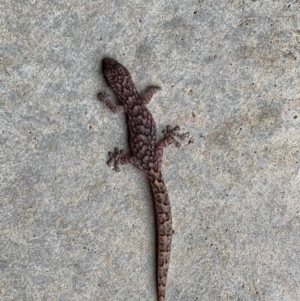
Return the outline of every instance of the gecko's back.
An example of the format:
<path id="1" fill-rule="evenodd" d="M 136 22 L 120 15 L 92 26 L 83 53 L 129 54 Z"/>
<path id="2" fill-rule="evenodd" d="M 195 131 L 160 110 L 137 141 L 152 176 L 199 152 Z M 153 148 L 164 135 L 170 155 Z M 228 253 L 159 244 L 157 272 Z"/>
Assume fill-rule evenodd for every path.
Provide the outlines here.
<path id="1" fill-rule="evenodd" d="M 140 98 L 133 82 L 130 74 L 126 68 L 114 60 L 106 57 L 103 61 L 103 70 L 107 84 L 114 93 L 123 106 L 126 113 L 129 141 L 129 145 L 131 154 L 138 162 L 138 168 L 144 171 L 144 173 L 148 176 L 151 168 L 157 172 L 160 171 L 160 165 L 158 163 L 155 152 L 156 134 L 156 128 L 154 120 L 150 112 Z"/>

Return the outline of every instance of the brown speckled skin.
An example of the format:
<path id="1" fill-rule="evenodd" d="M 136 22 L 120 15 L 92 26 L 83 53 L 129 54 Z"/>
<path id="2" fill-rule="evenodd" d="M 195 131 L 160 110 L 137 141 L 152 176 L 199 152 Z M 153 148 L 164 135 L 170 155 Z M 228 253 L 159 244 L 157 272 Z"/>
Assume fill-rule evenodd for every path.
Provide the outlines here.
<path id="1" fill-rule="evenodd" d="M 187 134 L 178 134 L 179 126 L 172 129 L 168 126 L 163 140 L 157 142 L 155 122 L 146 105 L 160 88 L 158 87 L 149 87 L 143 96 L 139 95 L 127 69 L 116 61 L 109 58 L 104 58 L 102 67 L 105 79 L 107 84 L 119 101 L 120 105 L 116 105 L 111 102 L 107 94 L 103 93 L 98 93 L 98 99 L 104 102 L 114 113 L 125 111 L 127 118 L 130 154 L 125 156 L 124 151 L 117 148 L 110 154 L 108 164 L 113 166 L 114 170 L 119 171 L 119 164 L 131 163 L 143 172 L 149 180 L 151 186 L 155 208 L 157 231 L 157 292 L 159 301 L 165 301 L 165 296 L 167 275 L 170 257 L 172 234 L 172 221 L 170 204 L 167 190 L 162 177 L 161 170 L 161 166 L 163 154 L 163 148 L 170 144 L 174 143 L 178 147 L 180 146 L 179 142 L 175 140 L 175 137 L 181 140 L 185 138 Z"/>

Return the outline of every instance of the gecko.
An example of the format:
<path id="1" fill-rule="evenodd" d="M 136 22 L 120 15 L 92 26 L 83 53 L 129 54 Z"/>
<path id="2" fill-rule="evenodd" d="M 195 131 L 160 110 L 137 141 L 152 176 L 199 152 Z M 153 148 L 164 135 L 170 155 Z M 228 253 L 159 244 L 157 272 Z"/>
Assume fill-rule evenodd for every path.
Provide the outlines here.
<path id="1" fill-rule="evenodd" d="M 157 247 L 156 266 L 157 297 L 158 301 L 165 301 L 167 275 L 170 260 L 171 244 L 173 231 L 172 228 L 172 220 L 170 203 L 168 193 L 162 175 L 161 169 L 163 154 L 163 149 L 167 146 L 174 143 L 176 147 L 181 147 L 180 140 L 184 140 L 188 135 L 188 133 L 179 134 L 180 129 L 178 125 L 173 128 L 169 126 L 163 131 L 164 137 L 161 141 L 157 141 L 156 125 L 150 112 L 146 107 L 153 95 L 162 88 L 155 86 L 149 87 L 143 95 L 139 95 L 129 72 L 127 69 L 115 60 L 110 58 L 104 58 L 102 62 L 102 69 L 106 83 L 118 100 L 119 104 L 117 105 L 112 101 L 107 93 L 102 92 L 97 95 L 98 99 L 106 104 L 107 107 L 114 113 L 125 112 L 127 121 L 128 140 L 130 153 L 126 155 L 124 150 L 117 148 L 112 152 L 108 153 L 109 159 L 107 163 L 113 169 L 118 172 L 120 171 L 119 165 L 131 164 L 143 172 L 148 179 L 150 184 L 154 204 L 156 224 Z"/>

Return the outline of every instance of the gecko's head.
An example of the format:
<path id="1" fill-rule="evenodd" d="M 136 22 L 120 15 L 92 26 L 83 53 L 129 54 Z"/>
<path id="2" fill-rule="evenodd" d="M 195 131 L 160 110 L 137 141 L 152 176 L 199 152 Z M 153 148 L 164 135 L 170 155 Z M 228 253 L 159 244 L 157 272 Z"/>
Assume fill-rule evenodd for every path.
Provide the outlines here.
<path id="1" fill-rule="evenodd" d="M 132 81 L 131 82 L 131 77 L 127 69 L 119 63 L 113 59 L 109 58 L 104 58 L 102 62 L 102 67 L 105 79 L 107 84 L 113 91 L 117 96 L 124 86 L 126 86 L 131 85 Z"/>
<path id="2" fill-rule="evenodd" d="M 115 82 L 121 84 L 126 76 L 127 76 L 131 77 L 127 69 L 119 63 L 113 59 L 109 58 L 104 58 L 102 63 L 102 67 L 104 75 L 106 80 L 109 85 Z"/>
<path id="3" fill-rule="evenodd" d="M 121 65 L 118 62 L 110 58 L 104 58 L 102 64 L 102 66 L 104 74 L 105 74 L 111 70 L 115 69 L 118 65 Z"/>

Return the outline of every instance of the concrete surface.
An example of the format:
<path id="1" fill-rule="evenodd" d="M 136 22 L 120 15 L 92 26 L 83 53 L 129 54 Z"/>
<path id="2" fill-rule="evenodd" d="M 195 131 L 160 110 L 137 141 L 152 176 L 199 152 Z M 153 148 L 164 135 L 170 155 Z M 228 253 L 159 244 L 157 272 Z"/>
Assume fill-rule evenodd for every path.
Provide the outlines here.
<path id="1" fill-rule="evenodd" d="M 175 232 L 167 290 L 167 301 L 261 300 L 280 301 L 300 300 L 300 183 L 299 160 L 300 126 L 300 10 L 298 1 L 152 1 L 32 1 L 1 0 L 1 104 L 0 269 L 0 300 L 58 300 L 63 301 L 156 300 L 155 290 L 154 245 L 155 240 L 153 210 L 149 188 L 145 178 L 134 167 L 124 166 L 121 173 L 115 173 L 106 166 L 107 152 L 117 146 L 127 149 L 125 119 L 122 114 L 115 116 L 95 98 L 98 91 L 108 91 L 99 68 L 102 57 L 109 56 L 117 59 L 129 69 L 140 92 L 153 83 L 163 88 L 149 104 L 160 132 L 168 124 L 180 126 L 191 134 L 192 142 L 180 149 L 170 146 L 164 155 L 164 175 L 171 199 Z"/>

